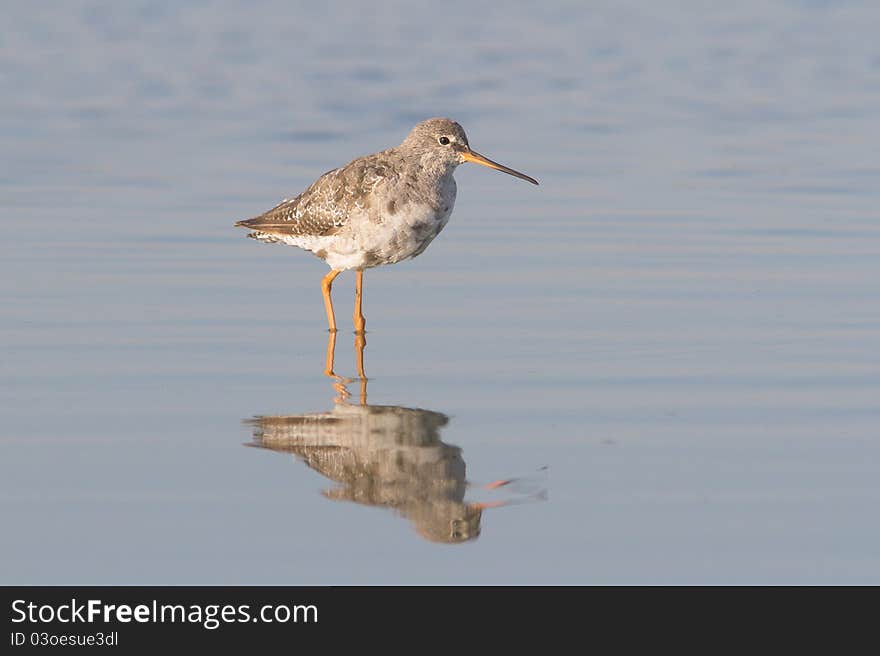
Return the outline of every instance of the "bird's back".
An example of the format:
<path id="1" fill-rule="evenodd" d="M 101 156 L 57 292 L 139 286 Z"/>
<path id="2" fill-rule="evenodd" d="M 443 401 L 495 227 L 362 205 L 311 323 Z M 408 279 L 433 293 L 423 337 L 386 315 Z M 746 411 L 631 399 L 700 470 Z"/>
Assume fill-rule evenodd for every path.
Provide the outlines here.
<path id="1" fill-rule="evenodd" d="M 362 269 L 399 262 L 419 255 L 444 227 L 454 206 L 456 191 L 451 167 L 441 164 L 432 166 L 432 160 L 406 150 L 403 145 L 354 160 L 345 166 L 326 173 L 296 198 L 284 201 L 264 214 L 235 224 L 251 229 L 250 237 L 264 242 L 289 244 L 310 251 L 335 270 Z"/>
<path id="2" fill-rule="evenodd" d="M 238 222 L 234 225 L 253 229 L 253 237 L 276 236 L 282 241 L 284 237 L 314 237 L 331 236 L 348 223 L 353 215 L 371 211 L 370 197 L 378 185 L 387 182 L 394 170 L 389 161 L 389 150 L 372 155 L 356 159 L 345 166 L 327 172 L 295 198 L 285 200 L 266 212 L 256 217 Z"/>

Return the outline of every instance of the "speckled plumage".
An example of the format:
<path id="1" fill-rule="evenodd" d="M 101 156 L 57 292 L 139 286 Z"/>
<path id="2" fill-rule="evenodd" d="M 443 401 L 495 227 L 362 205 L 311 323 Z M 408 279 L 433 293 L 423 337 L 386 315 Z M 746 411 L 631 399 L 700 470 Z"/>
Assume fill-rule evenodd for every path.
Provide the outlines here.
<path id="1" fill-rule="evenodd" d="M 309 250 L 326 261 L 333 269 L 361 269 L 398 262 L 419 255 L 447 223 L 455 202 L 456 186 L 452 173 L 461 160 L 458 153 L 469 148 L 466 136 L 459 123 L 438 117 L 418 124 L 400 146 L 354 160 L 343 167 L 329 171 L 298 196 L 285 200 L 264 214 L 235 224 L 251 229 L 250 237 L 270 243 L 284 243 Z M 448 138 L 451 143 L 445 148 L 437 144 L 440 137 Z"/>
<path id="2" fill-rule="evenodd" d="M 331 332 L 336 330 L 331 295 L 332 280 L 343 270 L 358 270 L 355 323 L 357 332 L 364 332 L 364 320 L 360 308 L 362 273 L 364 269 L 406 260 L 422 253 L 448 222 L 456 199 L 455 168 L 466 161 L 476 162 L 537 184 L 534 179 L 490 160 L 470 149 L 465 132 L 459 124 L 447 118 L 433 118 L 417 124 L 399 146 L 354 160 L 345 166 L 327 172 L 295 198 L 285 200 L 262 215 L 235 223 L 250 230 L 249 237 L 268 243 L 284 243 L 310 251 L 327 263 L 332 269 L 321 282 Z"/>

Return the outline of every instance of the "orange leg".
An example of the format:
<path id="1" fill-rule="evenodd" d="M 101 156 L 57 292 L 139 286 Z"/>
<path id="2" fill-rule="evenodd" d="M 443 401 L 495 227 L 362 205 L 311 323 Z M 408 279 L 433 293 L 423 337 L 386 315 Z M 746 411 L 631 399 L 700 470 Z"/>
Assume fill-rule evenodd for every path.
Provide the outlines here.
<path id="1" fill-rule="evenodd" d="M 346 402 L 351 395 L 346 386 L 348 380 L 338 375 L 334 371 L 334 366 L 336 339 L 336 332 L 329 332 L 326 356 L 325 369 L 324 374 L 333 380 L 333 387 L 336 391 L 338 395 L 334 400 L 337 402 Z"/>
<path id="2" fill-rule="evenodd" d="M 322 279 L 321 284 L 330 333 L 336 333 L 336 327 L 335 318 L 333 308 L 331 294 L 333 280 L 341 273 L 341 270 L 332 270 Z"/>
<path id="3" fill-rule="evenodd" d="M 329 377 L 335 378 L 334 366 L 336 339 L 336 332 L 330 332 L 329 334 L 326 355 L 325 370 L 324 374 Z"/>
<path id="4" fill-rule="evenodd" d="M 357 334 L 361 334 L 365 332 L 365 318 L 362 312 L 362 298 L 363 276 L 363 270 L 358 270 L 356 273 L 356 291 L 355 302 L 354 321 L 355 331 Z"/>
<path id="5" fill-rule="evenodd" d="M 366 345 L 365 335 L 361 332 L 356 335 L 355 340 L 356 361 L 358 374 L 360 382 L 360 405 L 366 405 L 367 395 L 367 379 L 364 367 L 364 349 Z"/>

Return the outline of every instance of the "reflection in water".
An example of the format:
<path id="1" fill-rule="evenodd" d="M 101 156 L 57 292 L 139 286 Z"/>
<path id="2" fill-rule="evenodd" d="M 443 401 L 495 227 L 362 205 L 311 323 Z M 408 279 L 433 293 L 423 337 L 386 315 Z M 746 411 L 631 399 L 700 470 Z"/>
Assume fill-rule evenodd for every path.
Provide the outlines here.
<path id="1" fill-rule="evenodd" d="M 464 500 L 467 487 L 466 468 L 460 448 L 444 443 L 440 438 L 440 429 L 448 423 L 447 415 L 429 410 L 392 406 L 369 405 L 365 402 L 367 381 L 363 365 L 364 335 L 358 335 L 355 342 L 360 391 L 359 404 L 351 404 L 347 383 L 354 382 L 334 374 L 335 333 L 330 333 L 325 374 L 332 378 L 337 395 L 333 408 L 329 412 L 274 416 L 258 416 L 247 422 L 253 427 L 253 446 L 291 453 L 310 467 L 340 485 L 323 493 L 329 498 L 389 508 L 409 519 L 424 538 L 436 542 L 457 543 L 475 539 L 480 533 L 483 509 L 507 504 L 512 502 L 475 503 Z M 497 489 L 510 481 L 499 481 L 485 487 Z M 527 500 L 543 499 L 542 490 Z"/>

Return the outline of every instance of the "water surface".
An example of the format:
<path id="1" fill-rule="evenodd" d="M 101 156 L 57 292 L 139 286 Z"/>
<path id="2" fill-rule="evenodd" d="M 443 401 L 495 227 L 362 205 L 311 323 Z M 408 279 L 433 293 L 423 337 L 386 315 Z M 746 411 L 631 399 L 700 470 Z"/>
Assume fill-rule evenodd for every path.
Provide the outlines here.
<path id="1" fill-rule="evenodd" d="M 0 243 L 0 509 L 4 526 L 0 578 L 5 583 L 831 583 L 880 582 L 880 531 L 874 518 L 880 499 L 880 239 L 876 117 L 880 108 L 880 52 L 874 28 L 880 12 L 871 2 L 748 2 L 711 10 L 687 3 L 661 10 L 634 3 L 499 6 L 332 3 L 325 8 L 279 2 L 198 4 L 70 2 L 39 10 L 22 3 L 7 10 L 11 30 L 0 42 L 0 216 L 6 237 Z M 231 225 L 302 189 L 319 174 L 354 157 L 399 143 L 414 122 L 437 114 L 459 119 L 476 150 L 540 179 L 540 188 L 474 165 L 458 169 L 459 200 L 449 226 L 420 258 L 365 274 L 367 399 L 353 380 L 346 400 L 324 374 L 327 340 L 319 283 L 326 267 L 306 252 L 252 242 Z M 301 446 L 256 449 L 253 419 L 347 413 L 362 417 L 332 466 Z M 350 324 L 353 274 L 334 285 L 340 329 L 334 372 L 355 379 L 357 355 Z M 432 539 L 423 508 L 441 508 L 452 519 L 479 517 L 479 534 L 452 541 Z"/>

